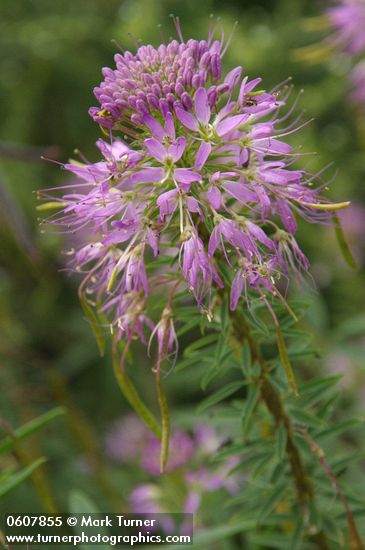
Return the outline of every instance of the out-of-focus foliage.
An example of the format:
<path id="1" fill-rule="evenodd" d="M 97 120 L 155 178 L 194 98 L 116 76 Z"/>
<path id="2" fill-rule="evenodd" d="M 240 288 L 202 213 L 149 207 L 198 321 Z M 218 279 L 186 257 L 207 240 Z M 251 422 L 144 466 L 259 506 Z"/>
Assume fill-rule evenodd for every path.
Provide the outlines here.
<path id="1" fill-rule="evenodd" d="M 291 51 L 309 41 L 303 18 L 320 13 L 324 3 L 301 0 L 201 2 L 194 0 L 94 0 L 75 2 L 71 0 L 2 0 L 0 7 L 0 200 L 0 354 L 2 358 L 0 415 L 13 431 L 54 407 L 64 404 L 67 414 L 26 438 L 22 444 L 32 465 L 40 456 L 47 456 L 47 463 L 41 466 L 42 477 L 57 508 L 65 512 L 71 488 L 83 491 L 104 510 L 123 510 L 127 496 L 141 479 L 140 472 L 109 465 L 102 444 L 110 423 L 128 409 L 113 378 L 110 353 L 100 359 L 95 341 L 77 300 L 77 277 L 67 273 L 67 255 L 58 251 L 72 247 L 72 237 L 41 233 L 37 222 L 35 189 L 64 183 L 64 175 L 54 164 L 38 160 L 41 154 L 64 163 L 78 146 L 90 160 L 95 160 L 94 141 L 101 134 L 86 112 L 95 103 L 91 89 L 100 82 L 100 68 L 113 65 L 112 55 L 120 48 L 134 49 L 139 39 L 156 44 L 175 33 L 169 14 L 179 14 L 184 36 L 206 37 L 210 12 L 221 17 L 228 34 L 236 20 L 240 21 L 225 59 L 226 68 L 241 64 L 250 77 L 263 76 L 267 90 L 290 75 L 294 81 L 293 101 L 301 88 L 305 89 L 297 110 L 304 109 L 308 118 L 315 118 L 299 136 L 304 150 L 316 153 L 301 160 L 313 171 L 330 164 L 323 177 L 330 182 L 331 199 L 354 202 L 344 219 L 344 231 L 360 267 L 352 271 L 341 257 L 332 227 L 307 227 L 298 235 L 313 266 L 313 274 L 320 293 L 310 293 L 310 306 L 301 324 L 313 334 L 313 347 L 322 349 L 321 360 L 309 354 L 300 358 L 301 378 L 310 380 L 317 374 L 343 374 L 337 408 L 345 420 L 359 413 L 365 392 L 364 338 L 365 320 L 365 278 L 362 269 L 365 259 L 365 186 L 365 152 L 360 129 L 364 125 L 348 100 L 346 83 L 347 61 L 336 56 L 314 66 L 298 62 Z M 234 381 L 229 376 L 210 381 L 202 363 L 195 369 L 191 335 L 182 336 L 183 355 L 178 369 L 166 381 L 173 423 L 191 429 L 197 417 L 196 404 L 206 397 L 201 408 L 201 420 L 211 422 L 208 405 L 221 401 L 213 392 Z M 36 484 L 28 480 L 1 499 L 0 511 L 43 510 Z M 146 402 L 153 406 L 156 397 L 150 394 L 150 363 L 141 351 L 135 358 L 131 375 Z M 334 449 L 323 440 L 323 447 L 329 455 L 340 456 L 361 450 L 359 430 L 338 435 Z M 0 469 L 18 471 L 22 467 L 16 454 L 0 455 Z M 247 548 L 267 548 L 267 541 L 256 539 Z M 231 435 L 228 413 L 219 428 Z M 348 477 L 361 479 L 361 466 Z M 213 549 L 213 540 L 204 544 Z M 295 133 L 290 142 L 298 143 Z M 236 532 L 233 525 L 227 536 Z M 199 356 L 208 352 L 202 347 Z"/>

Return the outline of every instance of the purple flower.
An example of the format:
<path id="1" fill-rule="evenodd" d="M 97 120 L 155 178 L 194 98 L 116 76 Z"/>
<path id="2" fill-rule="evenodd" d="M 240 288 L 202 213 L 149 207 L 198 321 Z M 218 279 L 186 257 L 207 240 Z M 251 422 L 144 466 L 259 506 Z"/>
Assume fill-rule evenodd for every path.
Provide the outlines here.
<path id="1" fill-rule="evenodd" d="M 192 514 L 197 514 L 200 510 L 205 493 L 213 493 L 218 490 L 226 491 L 233 495 L 239 490 L 239 480 L 237 475 L 231 472 L 239 462 L 239 458 L 234 456 L 220 463 L 218 467 L 209 464 L 207 460 L 217 451 L 224 438 L 211 427 L 198 425 L 191 437 L 183 432 L 175 432 L 171 439 L 171 448 L 167 472 L 174 472 L 174 474 L 163 479 L 163 487 L 158 484 L 159 478 L 158 476 L 155 483 L 144 483 L 133 490 L 129 498 L 131 508 L 134 512 L 146 514 L 168 512 L 174 507 L 176 511 Z M 157 439 L 150 436 L 146 440 L 141 452 L 138 445 L 138 450 L 142 456 L 142 464 L 148 474 L 159 476 L 159 456 L 160 444 Z M 189 526 L 183 523 L 180 527 L 181 532 L 188 532 Z M 176 480 L 180 489 L 176 492 Z M 169 498 L 169 494 L 173 494 L 173 502 Z M 168 522 L 164 528 L 169 528 Z M 198 517 L 194 518 L 194 524 Z"/>
<path id="2" fill-rule="evenodd" d="M 123 418 L 118 420 L 112 425 L 105 438 L 105 447 L 107 456 L 115 461 L 120 462 L 130 461 L 139 458 L 146 440 L 149 436 L 149 433 L 147 429 L 133 413 Z"/>
<path id="3" fill-rule="evenodd" d="M 334 39 L 341 44 L 345 51 L 352 55 L 360 53 L 365 51 L 365 37 L 364 33 L 365 23 L 365 5 L 363 0 L 340 0 L 335 7 L 331 8 L 327 12 L 333 26 L 336 28 L 337 32 Z"/>
<path id="4" fill-rule="evenodd" d="M 328 17 L 333 28 L 333 32 L 329 39 L 337 49 L 341 50 L 355 61 L 350 77 L 352 90 L 351 95 L 354 103 L 363 107 L 365 104 L 365 63 L 364 59 L 365 53 L 365 35 L 364 31 L 365 25 L 365 4 L 363 0 L 338 0 L 335 6 L 327 11 Z"/>
<path id="5" fill-rule="evenodd" d="M 92 109 L 92 118 L 110 130 L 110 142 L 98 140 L 99 157 L 96 163 L 71 161 L 63 167 L 79 179 L 59 197 L 53 188 L 42 193 L 50 202 L 48 207 L 59 210 L 44 221 L 60 231 L 88 235 L 75 252 L 74 268 L 84 275 L 79 294 L 109 321 L 115 340 L 126 339 L 129 343 L 137 336 L 151 349 L 156 340 L 157 362 L 177 356 L 177 340 L 173 320 L 174 294 L 182 283 L 193 294 L 199 308 L 211 317 L 214 292 L 225 285 L 230 287 L 232 309 L 236 308 L 242 295 L 249 304 L 252 297 L 281 296 L 276 284 L 280 277 L 301 279 L 308 270 L 308 262 L 295 239 L 298 216 L 312 223 L 329 223 L 331 210 L 347 204 L 333 205 L 319 194 L 325 186 L 319 174 L 312 175 L 294 165 L 301 155 L 282 139 L 296 130 L 295 123 L 282 131 L 279 113 L 287 97 L 286 93 L 258 90 L 261 78 L 249 79 L 238 66 L 222 78 L 221 59 L 227 46 L 210 35 L 207 41 L 183 40 L 179 31 L 180 39 L 158 47 L 141 46 L 135 55 L 128 52 L 116 55 L 116 69 L 103 69 L 104 81 L 95 91 L 101 107 Z M 162 288 L 167 291 L 166 304 L 162 306 L 157 321 L 152 322 L 147 312 L 152 296 Z M 128 144 L 113 136 L 121 130 Z"/>
<path id="6" fill-rule="evenodd" d="M 171 435 L 170 444 L 169 458 L 165 469 L 165 473 L 171 472 L 180 468 L 188 463 L 191 459 L 195 450 L 194 447 L 192 438 L 184 432 L 176 432 Z M 151 437 L 143 450 L 142 465 L 147 472 L 155 476 L 160 475 L 160 443 L 156 438 Z"/>
<path id="7" fill-rule="evenodd" d="M 188 229 L 185 234 L 185 239 L 181 248 L 182 257 L 181 268 L 182 275 L 187 279 L 189 285 L 189 289 L 193 292 L 199 304 L 201 304 L 205 294 L 211 288 L 213 281 L 222 288 L 223 284 L 212 262 L 208 256 L 202 240 Z"/>

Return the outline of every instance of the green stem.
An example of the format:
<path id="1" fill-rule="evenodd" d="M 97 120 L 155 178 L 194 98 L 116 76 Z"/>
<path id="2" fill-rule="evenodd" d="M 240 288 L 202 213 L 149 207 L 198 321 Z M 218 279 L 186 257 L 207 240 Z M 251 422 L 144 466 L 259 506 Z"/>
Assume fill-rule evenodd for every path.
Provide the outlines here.
<path id="1" fill-rule="evenodd" d="M 152 413 L 141 400 L 134 386 L 128 377 L 124 369 L 121 365 L 117 355 L 116 349 L 113 349 L 113 369 L 119 386 L 123 394 L 136 413 L 155 436 L 159 439 L 161 439 L 161 428 L 158 422 Z"/>
<path id="2" fill-rule="evenodd" d="M 161 445 L 160 462 L 160 472 L 164 473 L 165 469 L 168 459 L 169 448 L 170 428 L 170 419 L 168 405 L 166 396 L 162 386 L 160 376 L 160 371 L 156 375 L 156 383 L 158 399 L 161 417 L 162 427 Z"/>

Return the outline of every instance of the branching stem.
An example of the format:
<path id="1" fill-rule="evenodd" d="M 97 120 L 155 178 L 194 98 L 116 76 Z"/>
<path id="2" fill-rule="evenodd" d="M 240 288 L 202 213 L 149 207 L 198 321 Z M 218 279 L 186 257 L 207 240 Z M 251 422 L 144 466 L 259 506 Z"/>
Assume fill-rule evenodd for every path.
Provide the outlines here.
<path id="1" fill-rule="evenodd" d="M 272 417 L 277 428 L 281 423 L 285 428 L 287 435 L 286 451 L 300 506 L 306 511 L 308 500 L 315 504 L 315 497 L 313 487 L 307 473 L 300 454 L 293 437 L 293 427 L 290 419 L 286 413 L 284 407 L 281 397 L 277 390 L 268 377 L 268 366 L 262 354 L 261 348 L 259 344 L 253 337 L 244 317 L 237 310 L 231 313 L 231 317 L 233 325 L 233 335 L 240 346 L 246 339 L 250 348 L 252 364 L 256 362 L 260 365 L 260 394 L 261 398 Z M 329 545 L 323 531 L 319 531 L 314 537 L 318 549 L 323 550 L 329 550 Z"/>

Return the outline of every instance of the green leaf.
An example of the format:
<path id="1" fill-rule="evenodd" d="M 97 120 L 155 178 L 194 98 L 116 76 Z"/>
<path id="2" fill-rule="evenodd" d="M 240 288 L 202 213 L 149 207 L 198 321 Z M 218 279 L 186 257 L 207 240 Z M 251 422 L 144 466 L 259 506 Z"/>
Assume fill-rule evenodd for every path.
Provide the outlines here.
<path id="1" fill-rule="evenodd" d="M 314 415 L 313 415 L 302 409 L 291 407 L 290 409 L 291 415 L 295 422 L 302 424 L 306 427 L 313 428 L 323 428 L 327 425 L 323 420 Z"/>
<path id="2" fill-rule="evenodd" d="M 329 391 L 331 391 L 342 377 L 342 375 L 336 375 L 323 378 L 316 379 L 300 386 L 299 390 L 300 396 L 300 403 L 302 407 L 308 407 L 322 400 L 326 396 Z"/>
<path id="3" fill-rule="evenodd" d="M 113 364 L 113 369 L 119 386 L 123 394 L 136 413 L 151 431 L 159 439 L 161 439 L 161 428 L 157 420 L 153 414 L 141 400 L 133 384 L 129 379 L 125 371 L 121 367 L 116 353 L 114 353 L 112 362 Z"/>
<path id="4" fill-rule="evenodd" d="M 322 439 L 329 436 L 338 435 L 352 428 L 359 427 L 364 424 L 364 419 L 359 419 L 356 418 L 352 419 L 346 420 L 337 423 L 327 429 L 316 432 L 315 437 L 318 440 L 320 437 Z"/>
<path id="5" fill-rule="evenodd" d="M 227 299 L 223 299 L 222 302 L 220 312 L 220 325 L 222 333 L 224 333 L 226 336 L 228 332 L 230 327 L 228 311 Z"/>
<path id="6" fill-rule="evenodd" d="M 194 542 L 191 548 L 202 550 L 211 550 L 214 543 L 225 540 L 239 533 L 248 531 L 255 528 L 256 523 L 255 520 L 249 519 L 241 519 L 235 522 L 236 523 L 220 525 L 205 531 L 199 532 L 194 535 Z M 185 545 L 167 545 L 155 546 L 155 550 L 186 550 L 187 546 Z"/>
<path id="7" fill-rule="evenodd" d="M 197 412 L 201 412 L 210 407 L 218 403 L 239 390 L 245 386 L 245 382 L 241 381 L 236 381 L 228 384 L 203 400 L 197 408 Z"/>
<path id="8" fill-rule="evenodd" d="M 365 330 L 365 312 L 358 315 L 352 316 L 341 323 L 337 328 L 333 336 L 333 341 L 338 345 L 341 341 L 363 334 Z"/>
<path id="9" fill-rule="evenodd" d="M 248 531 L 254 528 L 255 524 L 254 520 L 249 520 L 241 519 L 240 521 L 231 525 L 223 525 L 198 534 L 194 536 L 194 546 L 198 548 L 202 548 L 206 545 L 210 545 L 206 548 L 211 548 L 211 544 L 228 538 L 229 537 L 242 532 Z"/>
<path id="10" fill-rule="evenodd" d="M 276 327 L 278 347 L 281 360 L 283 366 L 285 370 L 288 382 L 292 391 L 294 395 L 299 396 L 298 391 L 293 371 L 288 355 L 286 347 L 284 337 L 278 324 Z"/>
<path id="11" fill-rule="evenodd" d="M 244 437 L 247 437 L 248 435 L 251 423 L 251 417 L 258 399 L 259 391 L 259 387 L 255 384 L 251 383 L 251 385 L 249 386 L 247 398 L 245 403 L 245 407 L 242 416 L 242 430 Z"/>
<path id="12" fill-rule="evenodd" d="M 273 464 L 272 471 L 270 477 L 270 482 L 271 484 L 275 483 L 279 483 L 284 477 L 285 476 L 287 476 L 287 462 L 282 459 L 280 463 L 276 464 L 277 465 Z"/>
<path id="13" fill-rule="evenodd" d="M 338 375 L 334 375 L 323 377 L 318 378 L 305 383 L 300 385 L 300 393 L 302 397 L 309 395 L 311 395 L 313 391 L 317 390 L 321 390 L 323 392 L 337 384 L 337 382 L 341 379 L 343 375 L 342 374 Z"/>
<path id="14" fill-rule="evenodd" d="M 333 217 L 335 229 L 335 233 L 339 247 L 342 253 L 344 259 L 349 266 L 354 269 L 357 269 L 357 263 L 353 256 L 349 247 L 346 241 L 344 233 L 338 216 L 334 213 Z"/>
<path id="15" fill-rule="evenodd" d="M 91 306 L 87 303 L 86 299 L 80 293 L 79 295 L 80 302 L 84 313 L 91 325 L 98 347 L 101 356 L 103 356 L 105 351 L 105 340 L 103 332 L 98 319 L 94 311 Z"/>
<path id="16" fill-rule="evenodd" d="M 299 511 L 298 514 L 298 519 L 297 519 L 295 527 L 290 540 L 289 548 L 292 550 L 299 550 L 302 548 L 304 533 L 304 519 L 301 513 Z"/>
<path id="17" fill-rule="evenodd" d="M 200 317 L 194 319 L 189 322 L 184 324 L 177 332 L 177 336 L 180 337 L 186 333 L 190 332 L 192 330 L 198 326 L 199 326 L 200 322 Z"/>
<path id="18" fill-rule="evenodd" d="M 13 490 L 24 481 L 29 478 L 36 469 L 42 464 L 46 462 L 46 458 L 40 457 L 30 465 L 15 473 L 1 483 L 0 488 L 0 497 L 1 497 Z"/>
<path id="19" fill-rule="evenodd" d="M 201 354 L 199 353 L 194 353 L 188 357 L 183 359 L 179 361 L 175 367 L 175 372 L 178 372 L 186 368 L 194 365 L 197 363 L 203 364 L 202 363 L 206 362 L 206 358 L 202 358 Z"/>
<path id="20" fill-rule="evenodd" d="M 217 334 L 209 334 L 195 341 L 191 344 L 185 348 L 184 356 L 188 357 L 193 352 L 197 350 L 207 346 L 212 343 L 217 341 Z"/>
<path id="21" fill-rule="evenodd" d="M 14 431 L 14 438 L 7 436 L 0 441 L 0 454 L 12 449 L 16 440 L 21 440 L 27 437 L 42 427 L 55 418 L 66 413 L 66 409 L 63 407 L 57 407 L 49 411 L 28 422 Z"/>
<path id="22" fill-rule="evenodd" d="M 273 464 L 273 460 L 276 456 L 271 452 L 261 459 L 256 462 L 251 469 L 251 476 L 252 480 L 256 481 L 260 476 L 261 474 L 269 469 L 271 470 Z"/>
<path id="23" fill-rule="evenodd" d="M 82 514 L 87 515 L 96 514 L 100 514 L 101 512 L 92 500 L 82 492 L 78 490 L 72 490 L 69 497 L 69 510 L 71 514 Z M 107 536 L 109 533 L 107 529 L 103 526 L 99 526 L 97 527 L 88 527 L 88 536 L 97 536 L 98 534 Z M 79 525 L 72 528 L 76 534 L 81 535 L 85 529 Z M 92 545 L 97 550 L 110 550 L 110 546 L 100 544 L 102 545 Z M 84 545 L 79 543 L 78 548 L 85 550 L 89 549 L 89 545 Z"/>
<path id="24" fill-rule="evenodd" d="M 206 369 L 203 377 L 201 383 L 201 388 L 205 391 L 209 383 L 224 369 L 226 360 L 233 355 L 233 349 L 229 349 L 225 351 L 225 354 L 220 357 L 218 363 L 214 358 L 214 362 Z"/>
<path id="25" fill-rule="evenodd" d="M 96 514 L 100 513 L 100 511 L 95 503 L 84 493 L 77 489 L 73 489 L 75 490 L 71 490 L 69 497 L 69 509 L 70 513 L 75 514 Z M 104 535 L 107 532 L 101 527 L 101 532 L 102 530 Z"/>
<path id="26" fill-rule="evenodd" d="M 274 488 L 270 493 L 268 497 L 264 503 L 260 511 L 259 518 L 260 523 L 266 518 L 282 499 L 287 489 L 288 484 L 288 480 L 285 480 Z"/>
<path id="27" fill-rule="evenodd" d="M 249 453 L 245 456 L 243 458 L 235 467 L 230 470 L 230 474 L 232 475 L 237 472 L 238 472 L 243 469 L 245 469 L 252 465 L 256 464 L 260 460 L 264 458 L 265 457 L 272 456 L 271 453 L 264 452 L 262 453 Z M 245 499 L 245 495 L 243 495 L 244 497 Z"/>
<path id="28" fill-rule="evenodd" d="M 365 460 L 365 452 L 358 451 L 347 456 L 338 458 L 330 461 L 331 468 L 335 474 L 341 473 L 342 471 L 350 465 L 355 463 L 361 461 Z"/>
<path id="29" fill-rule="evenodd" d="M 262 548 L 263 547 L 272 549 L 274 548 L 278 550 L 289 550 L 288 541 L 289 543 L 287 536 L 273 533 L 268 534 L 250 534 L 249 539 L 251 543 L 258 545 Z"/>
<path id="30" fill-rule="evenodd" d="M 246 378 L 250 378 L 251 374 L 251 352 L 249 344 L 247 340 L 245 340 L 242 347 L 241 354 L 241 365 L 242 371 L 244 375 Z"/>

